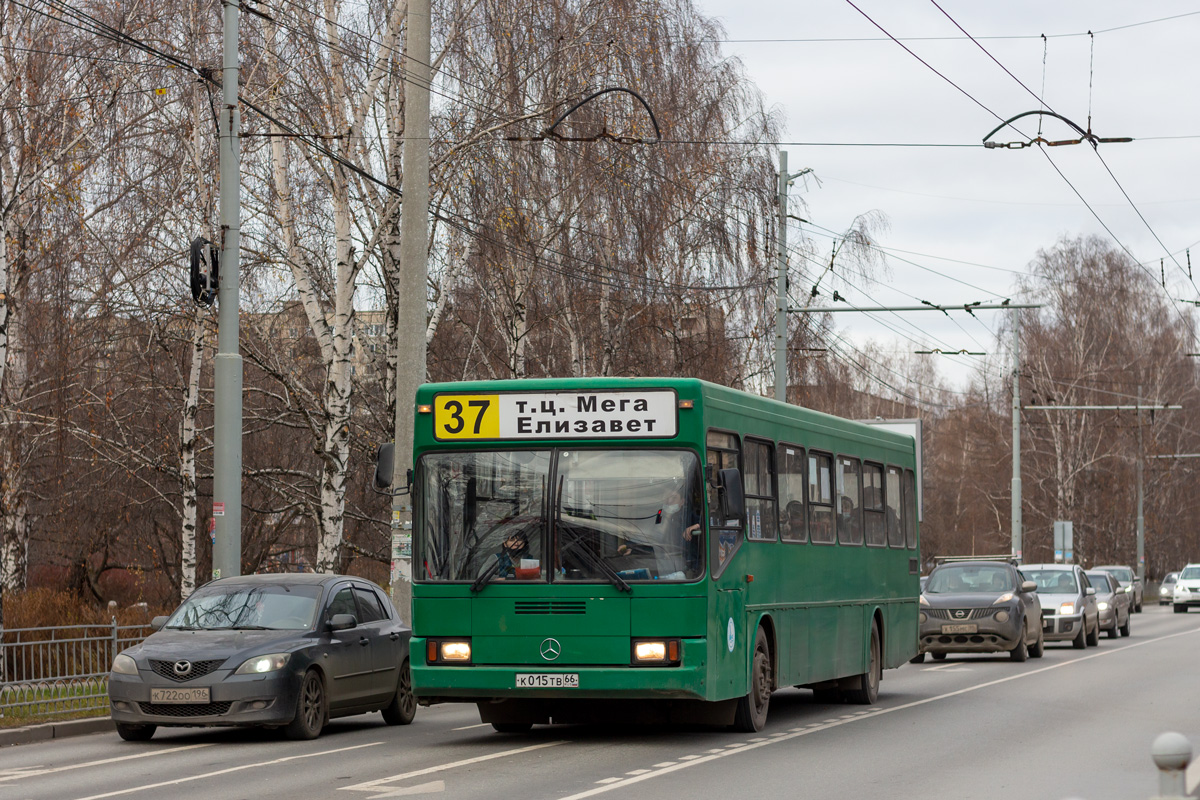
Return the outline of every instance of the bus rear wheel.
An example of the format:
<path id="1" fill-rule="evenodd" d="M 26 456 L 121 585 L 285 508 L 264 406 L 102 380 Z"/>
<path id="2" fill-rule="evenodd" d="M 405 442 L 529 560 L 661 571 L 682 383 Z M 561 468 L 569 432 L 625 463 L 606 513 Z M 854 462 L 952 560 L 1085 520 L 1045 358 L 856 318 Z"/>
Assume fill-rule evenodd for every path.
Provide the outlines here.
<path id="1" fill-rule="evenodd" d="M 758 732 L 765 726 L 773 683 L 773 670 L 767 638 L 763 629 L 759 627 L 757 631 L 751 670 L 749 691 L 747 695 L 739 699 L 736 709 L 733 728 L 741 732 Z"/>
<path id="2" fill-rule="evenodd" d="M 877 700 L 882 668 L 881 663 L 881 652 L 879 630 L 877 625 L 873 623 L 871 627 L 870 649 L 867 670 L 856 678 L 857 686 L 844 692 L 845 699 L 850 703 L 868 705 L 874 704 Z"/>

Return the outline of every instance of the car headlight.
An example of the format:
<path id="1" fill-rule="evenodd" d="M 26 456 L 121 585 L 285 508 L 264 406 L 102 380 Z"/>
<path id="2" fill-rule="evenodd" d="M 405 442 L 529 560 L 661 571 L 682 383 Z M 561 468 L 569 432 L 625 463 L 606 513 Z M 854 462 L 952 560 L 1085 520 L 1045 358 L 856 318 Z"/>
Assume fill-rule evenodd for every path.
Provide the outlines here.
<path id="1" fill-rule="evenodd" d="M 1133 591 L 1133 586 L 1131 585 L 1126 587 L 1125 587 L 1124 591 L 1127 593 L 1132 593 Z"/>
<path id="2" fill-rule="evenodd" d="M 1109 603 L 1105 601 L 1097 603 L 1098 610 L 1102 611 L 1108 609 Z"/>
<path id="3" fill-rule="evenodd" d="M 930 604 L 929 602 L 923 594 L 919 595 L 919 601 L 920 605 L 928 607 Z"/>
<path id="4" fill-rule="evenodd" d="M 1011 601 L 1014 596 L 1012 592 L 1009 592 L 1002 595 L 996 599 L 992 604 L 995 605 L 1006 603 Z"/>
<path id="5" fill-rule="evenodd" d="M 137 664 L 133 658 L 122 653 L 114 658 L 111 669 L 113 673 L 132 675 L 137 675 L 138 671 Z"/>
<path id="6" fill-rule="evenodd" d="M 263 674 L 280 670 L 287 664 L 290 658 L 290 653 L 273 653 L 254 657 L 247 660 L 236 669 L 234 675 Z"/>
<path id="7" fill-rule="evenodd" d="M 1060 605 L 1059 612 L 1060 615 L 1071 615 L 1075 612 L 1075 607 L 1074 603 L 1064 603 Z"/>

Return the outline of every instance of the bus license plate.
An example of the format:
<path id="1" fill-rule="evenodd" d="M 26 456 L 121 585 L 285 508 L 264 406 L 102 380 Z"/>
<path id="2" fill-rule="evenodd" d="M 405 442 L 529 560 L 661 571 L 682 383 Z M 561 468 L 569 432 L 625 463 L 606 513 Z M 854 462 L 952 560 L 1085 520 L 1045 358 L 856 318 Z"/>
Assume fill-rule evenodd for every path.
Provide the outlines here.
<path id="1" fill-rule="evenodd" d="M 579 688 L 579 675 L 574 673 L 518 673 L 515 677 L 515 688 Z"/>
<path id="2" fill-rule="evenodd" d="M 206 704 L 210 702 L 210 689 L 206 687 L 199 687 L 185 689 L 151 688 L 151 702 L 157 704 Z"/>
<path id="3" fill-rule="evenodd" d="M 972 634 L 977 633 L 977 624 L 972 623 L 970 624 L 954 624 L 942 625 L 941 630 L 943 634 Z"/>

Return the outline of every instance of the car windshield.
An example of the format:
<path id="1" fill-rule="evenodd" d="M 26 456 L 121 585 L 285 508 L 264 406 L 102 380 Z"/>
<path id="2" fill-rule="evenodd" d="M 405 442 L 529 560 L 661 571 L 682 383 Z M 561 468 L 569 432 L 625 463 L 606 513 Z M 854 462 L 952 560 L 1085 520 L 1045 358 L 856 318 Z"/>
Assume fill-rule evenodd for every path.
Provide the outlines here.
<path id="1" fill-rule="evenodd" d="M 231 629 L 256 629 L 307 630 L 313 625 L 317 604 L 321 590 L 319 586 L 309 585 L 296 586 L 274 585 L 218 584 L 201 588 L 191 595 L 168 619 L 165 628 L 196 630 Z"/>
<path id="2" fill-rule="evenodd" d="M 1188 567 L 1183 570 L 1178 577 L 1179 580 L 1193 580 L 1200 579 L 1200 567 Z"/>
<path id="3" fill-rule="evenodd" d="M 1014 580 L 1009 570 L 1004 567 L 991 565 L 944 565 L 934 570 L 931 574 L 925 589 L 925 593 L 1001 593 L 1015 590 Z"/>
<path id="4" fill-rule="evenodd" d="M 1169 573 L 1163 578 L 1163 583 L 1169 584 L 1176 582 L 1177 578 L 1179 577 L 1178 573 Z"/>
<path id="5" fill-rule="evenodd" d="M 417 464 L 420 505 L 416 538 L 419 579 L 430 581 L 470 581 L 479 589 L 494 581 L 608 582 L 626 589 L 626 582 L 653 580 L 693 580 L 704 573 L 702 482 L 698 457 L 686 450 L 614 450 L 586 449 L 429 453 Z"/>
<path id="6" fill-rule="evenodd" d="M 1109 594 L 1113 591 L 1104 573 L 1085 573 L 1091 584 L 1096 590 L 1096 594 Z"/>
<path id="7" fill-rule="evenodd" d="M 1105 571 L 1114 575 L 1121 583 L 1128 583 L 1133 581 L 1134 577 L 1132 569 L 1123 567 L 1116 567 L 1112 568 L 1106 568 Z"/>
<path id="8" fill-rule="evenodd" d="M 1044 593 L 1050 593 L 1067 594 L 1078 593 L 1078 583 L 1073 571 L 1067 570 L 1023 570 L 1026 577 L 1037 584 L 1037 591 Z"/>

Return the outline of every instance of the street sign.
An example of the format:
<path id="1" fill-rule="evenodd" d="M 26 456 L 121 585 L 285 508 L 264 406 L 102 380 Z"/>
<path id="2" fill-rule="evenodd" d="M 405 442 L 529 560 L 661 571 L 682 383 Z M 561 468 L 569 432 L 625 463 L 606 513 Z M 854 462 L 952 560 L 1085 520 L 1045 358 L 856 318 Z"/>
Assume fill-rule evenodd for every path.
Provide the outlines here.
<path id="1" fill-rule="evenodd" d="M 1053 523 L 1055 563 L 1073 563 L 1073 522 L 1060 520 Z"/>

